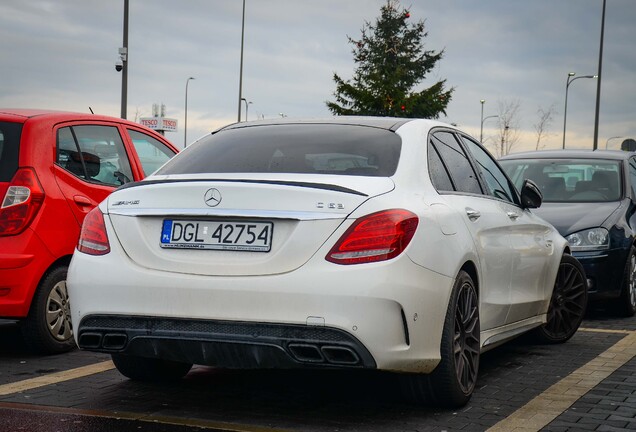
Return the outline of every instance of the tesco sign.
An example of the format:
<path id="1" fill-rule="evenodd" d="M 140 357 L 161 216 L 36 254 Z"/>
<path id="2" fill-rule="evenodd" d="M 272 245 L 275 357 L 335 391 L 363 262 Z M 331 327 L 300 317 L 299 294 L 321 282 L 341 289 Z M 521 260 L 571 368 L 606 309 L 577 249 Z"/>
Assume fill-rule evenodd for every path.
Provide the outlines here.
<path id="1" fill-rule="evenodd" d="M 173 119 L 161 117 L 148 117 L 139 119 L 140 124 L 154 130 L 161 131 L 172 131 L 176 132 L 178 124 L 176 119 Z"/>

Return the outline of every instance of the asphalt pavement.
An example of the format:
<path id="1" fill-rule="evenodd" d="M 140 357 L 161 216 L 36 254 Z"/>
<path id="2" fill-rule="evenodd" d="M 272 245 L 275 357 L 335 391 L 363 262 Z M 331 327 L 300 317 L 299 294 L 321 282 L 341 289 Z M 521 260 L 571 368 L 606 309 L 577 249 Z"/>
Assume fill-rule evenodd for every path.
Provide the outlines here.
<path id="1" fill-rule="evenodd" d="M 567 343 L 559 345 L 537 345 L 523 337 L 483 354 L 477 390 L 468 405 L 457 411 L 410 405 L 403 401 L 392 375 L 368 371 L 233 371 L 197 366 L 180 382 L 156 384 L 133 382 L 117 373 L 107 355 L 76 350 L 65 354 L 50 356 L 37 356 L 28 353 L 23 345 L 16 324 L 0 322 L 0 431 L 157 431 L 176 432 L 200 430 L 256 431 L 537 431 L 636 430 L 636 318 L 619 319 L 603 311 L 597 311 L 586 317 L 579 332 Z"/>

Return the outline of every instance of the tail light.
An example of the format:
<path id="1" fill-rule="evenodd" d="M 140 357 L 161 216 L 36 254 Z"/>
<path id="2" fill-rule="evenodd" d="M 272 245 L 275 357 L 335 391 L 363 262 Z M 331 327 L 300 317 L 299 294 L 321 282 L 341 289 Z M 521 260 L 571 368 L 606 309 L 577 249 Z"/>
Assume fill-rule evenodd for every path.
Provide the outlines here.
<path id="1" fill-rule="evenodd" d="M 88 213 L 84 219 L 81 231 L 77 249 L 81 252 L 91 255 L 104 255 L 110 252 L 110 247 L 103 215 L 99 208 L 96 207 Z"/>
<path id="2" fill-rule="evenodd" d="M 391 259 L 402 253 L 408 245 L 414 234 L 418 224 L 418 217 L 410 211 L 399 209 L 392 209 L 371 214 L 358 219 L 343 235 L 327 255 L 325 260 L 339 264 L 355 264 L 382 261 Z"/>
<path id="3" fill-rule="evenodd" d="M 41 207 L 45 197 L 44 191 L 39 181 L 35 172 L 32 168 L 21 168 L 15 174 L 9 185 L 0 207 L 0 236 L 8 236 L 20 234 L 27 228 L 35 217 Z"/>

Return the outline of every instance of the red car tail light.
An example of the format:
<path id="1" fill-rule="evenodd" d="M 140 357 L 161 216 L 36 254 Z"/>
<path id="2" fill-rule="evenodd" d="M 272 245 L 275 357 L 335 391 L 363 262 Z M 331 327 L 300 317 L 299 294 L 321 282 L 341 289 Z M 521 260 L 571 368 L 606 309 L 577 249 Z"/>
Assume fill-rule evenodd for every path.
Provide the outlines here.
<path id="1" fill-rule="evenodd" d="M 45 197 L 44 191 L 39 181 L 35 172 L 32 168 L 21 168 L 15 174 L 8 187 L 0 207 L 0 236 L 9 236 L 19 234 L 25 230 L 35 217 L 41 207 Z"/>
<path id="2" fill-rule="evenodd" d="M 83 222 L 77 249 L 81 252 L 91 255 L 104 255 L 110 253 L 110 247 L 103 215 L 99 208 L 97 206 L 87 214 Z"/>
<path id="3" fill-rule="evenodd" d="M 382 261 L 391 259 L 402 253 L 411 241 L 418 224 L 418 217 L 412 212 L 401 209 L 392 209 L 371 214 L 358 219 L 342 236 L 327 255 L 325 260 L 338 264 L 355 264 Z"/>

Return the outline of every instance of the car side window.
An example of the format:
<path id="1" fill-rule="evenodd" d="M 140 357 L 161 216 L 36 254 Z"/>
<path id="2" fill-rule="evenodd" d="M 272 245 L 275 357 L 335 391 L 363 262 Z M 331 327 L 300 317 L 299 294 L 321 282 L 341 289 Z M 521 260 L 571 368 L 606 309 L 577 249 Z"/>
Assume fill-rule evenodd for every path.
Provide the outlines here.
<path id="1" fill-rule="evenodd" d="M 629 174 L 631 187 L 632 191 L 632 195 L 633 199 L 636 199 L 636 158 L 630 158 L 629 161 Z"/>
<path id="2" fill-rule="evenodd" d="M 430 141 L 428 147 L 428 162 L 429 174 L 433 185 L 437 191 L 454 191 L 453 185 L 447 170 L 442 161 L 437 151 Z"/>
<path id="3" fill-rule="evenodd" d="M 166 162 L 176 154 L 167 146 L 156 139 L 146 134 L 129 129 L 128 132 L 142 166 L 144 172 L 144 176 L 151 174 L 159 168 Z"/>
<path id="4" fill-rule="evenodd" d="M 90 181 L 114 186 L 118 186 L 133 180 L 133 176 L 129 160 L 117 128 L 112 126 L 84 125 L 66 127 L 58 129 L 57 144 L 57 163 L 63 168 L 79 177 Z"/>
<path id="5" fill-rule="evenodd" d="M 56 161 L 58 165 L 80 178 L 87 179 L 86 171 L 84 165 L 80 152 L 73 134 L 70 127 L 59 128 L 57 135 L 57 150 Z"/>
<path id="6" fill-rule="evenodd" d="M 475 142 L 461 135 L 463 141 L 477 162 L 478 168 L 482 176 L 485 181 L 488 193 L 494 197 L 517 204 L 515 198 L 516 194 L 507 177 L 494 160 L 484 149 Z"/>
<path id="7" fill-rule="evenodd" d="M 439 131 L 432 134 L 430 143 L 438 153 L 444 165 L 447 169 L 456 191 L 475 194 L 483 194 L 483 193 L 476 174 L 466 154 L 453 134 L 448 132 Z"/>

